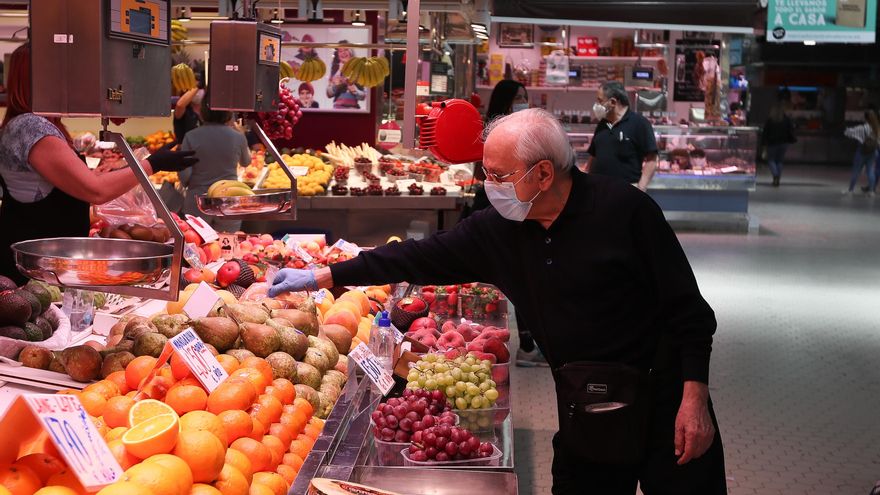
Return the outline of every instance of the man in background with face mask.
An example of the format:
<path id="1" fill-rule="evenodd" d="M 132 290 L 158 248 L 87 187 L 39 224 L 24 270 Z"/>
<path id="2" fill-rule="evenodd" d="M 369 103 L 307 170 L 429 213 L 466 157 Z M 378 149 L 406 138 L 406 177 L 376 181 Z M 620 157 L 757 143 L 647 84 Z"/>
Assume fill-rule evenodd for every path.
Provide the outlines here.
<path id="1" fill-rule="evenodd" d="M 490 208 L 478 211 L 449 230 L 420 241 L 408 240 L 363 252 L 354 259 L 314 271 L 286 269 L 277 274 L 268 295 L 308 289 L 393 283 L 447 284 L 477 281 L 496 285 L 512 301 L 557 375 L 562 364 L 584 361 L 625 364 L 645 372 L 650 368 L 657 384 L 646 400 L 652 404 L 649 432 L 642 436 L 647 454 L 640 462 L 620 464 L 582 461 L 568 439 L 554 436 L 553 494 L 634 495 L 638 481 L 644 494 L 711 495 L 726 493 L 722 446 L 708 392 L 709 357 L 716 324 L 713 311 L 701 296 L 688 261 L 659 207 L 647 196 L 622 181 L 582 173 L 574 167 L 574 154 L 562 125 L 549 112 L 529 108 L 495 120 L 487 126 L 483 160 Z M 575 442 L 591 443 L 594 434 L 589 432 Z M 568 411 L 568 404 L 559 404 L 561 413 Z"/>
<path id="2" fill-rule="evenodd" d="M 630 183 L 645 191 L 653 177 L 657 164 L 657 146 L 652 125 L 645 117 L 629 110 L 630 102 L 624 86 L 618 81 L 610 81 L 603 84 L 597 92 L 597 100 L 593 107 L 593 114 L 599 121 L 588 151 L 591 157 L 588 167 L 588 173 L 617 177 Z"/>

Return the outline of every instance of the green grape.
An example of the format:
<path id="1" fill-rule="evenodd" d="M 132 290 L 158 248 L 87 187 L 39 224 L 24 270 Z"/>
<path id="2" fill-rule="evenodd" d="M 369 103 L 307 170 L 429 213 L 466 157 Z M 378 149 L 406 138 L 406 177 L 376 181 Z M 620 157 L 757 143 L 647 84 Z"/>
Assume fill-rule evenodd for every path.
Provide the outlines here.
<path id="1" fill-rule="evenodd" d="M 437 381 L 432 378 L 431 378 L 427 380 L 426 380 L 424 384 L 426 389 L 429 390 L 436 390 L 438 387 Z"/>
<path id="2" fill-rule="evenodd" d="M 483 381 L 479 386 L 480 391 L 484 393 L 489 390 L 490 387 L 488 382 L 487 381 Z"/>
<path id="3" fill-rule="evenodd" d="M 420 376 L 416 383 L 418 384 L 419 388 L 425 388 L 426 382 L 427 381 L 425 377 L 424 376 Z"/>
<path id="4" fill-rule="evenodd" d="M 489 369 L 491 368 L 491 362 L 488 360 L 483 360 L 481 363 L 481 364 L 484 368 Z"/>
<path id="5" fill-rule="evenodd" d="M 476 364 L 476 359 L 472 356 L 474 355 L 470 355 L 466 358 L 465 363 L 472 367 Z"/>
<path id="6" fill-rule="evenodd" d="M 451 386 L 455 384 L 456 380 L 454 378 L 451 374 L 446 374 L 443 379 L 443 383 L 447 386 Z"/>
<path id="7" fill-rule="evenodd" d="M 466 392 L 467 388 L 467 384 L 463 381 L 459 381 L 454 384 L 458 392 Z"/>
<path id="8" fill-rule="evenodd" d="M 489 401 L 494 402 L 498 399 L 499 395 L 498 391 L 494 388 L 489 388 L 489 389 L 485 391 L 484 395 Z"/>
<path id="9" fill-rule="evenodd" d="M 473 372 L 469 372 L 471 373 L 468 373 L 468 381 L 474 384 L 475 384 L 479 383 L 479 379 L 477 377 Z"/>
<path id="10" fill-rule="evenodd" d="M 457 397 L 459 398 L 456 398 L 455 403 L 457 409 L 466 409 L 468 405 L 468 404 L 467 400 L 461 397 Z"/>
<path id="11" fill-rule="evenodd" d="M 413 370 L 408 373 L 407 377 L 407 381 L 409 382 L 413 382 L 417 381 L 419 377 L 419 373 L 417 371 Z"/>
<path id="12" fill-rule="evenodd" d="M 451 370 L 452 377 L 457 381 L 461 380 L 462 372 L 460 368 L 456 367 Z"/>
<path id="13" fill-rule="evenodd" d="M 470 384 L 469 384 L 467 388 L 467 394 L 471 396 L 475 396 L 480 394 L 480 389 L 476 385 Z"/>
<path id="14" fill-rule="evenodd" d="M 484 401 L 481 407 L 484 409 L 487 409 L 491 407 L 492 405 L 492 403 L 488 400 L 484 400 Z"/>
<path id="15" fill-rule="evenodd" d="M 453 386 L 449 386 L 451 387 L 447 387 L 445 391 L 446 395 L 448 398 L 452 398 L 456 396 L 457 392 L 457 389 Z"/>
<path id="16" fill-rule="evenodd" d="M 488 380 L 487 384 L 488 383 L 490 384 L 490 388 L 496 388 L 496 382 L 493 381 L 495 380 Z"/>
<path id="17" fill-rule="evenodd" d="M 472 409 L 480 409 L 483 403 L 483 399 L 481 396 L 477 396 L 472 399 L 470 404 Z"/>
<path id="18" fill-rule="evenodd" d="M 463 363 L 460 367 L 462 373 L 469 373 L 473 370 L 472 369 L 471 365 L 467 363 Z"/>

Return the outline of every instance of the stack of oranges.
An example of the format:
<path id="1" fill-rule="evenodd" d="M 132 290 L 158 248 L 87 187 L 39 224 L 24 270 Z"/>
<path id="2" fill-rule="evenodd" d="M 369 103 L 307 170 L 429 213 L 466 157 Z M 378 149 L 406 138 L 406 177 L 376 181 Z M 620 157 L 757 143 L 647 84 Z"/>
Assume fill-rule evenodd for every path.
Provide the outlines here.
<path id="1" fill-rule="evenodd" d="M 67 390 L 58 393 L 77 394 L 124 472 L 118 481 L 98 491 L 98 495 L 285 495 L 323 428 L 323 421 L 313 416 L 313 407 L 306 399 L 296 397 L 295 384 L 284 378 L 273 379 L 272 369 L 264 359 L 251 357 L 240 362 L 227 354 L 217 357 L 230 376 L 211 393 L 207 393 L 181 360 L 174 358 L 151 379 L 146 381 L 156 364 L 156 358 L 144 356 L 134 359 L 126 368 L 79 391 Z M 10 463 L 0 464 L 0 495 L 71 495 L 88 493 L 52 446 L 47 441 L 42 451 L 25 455 Z"/>

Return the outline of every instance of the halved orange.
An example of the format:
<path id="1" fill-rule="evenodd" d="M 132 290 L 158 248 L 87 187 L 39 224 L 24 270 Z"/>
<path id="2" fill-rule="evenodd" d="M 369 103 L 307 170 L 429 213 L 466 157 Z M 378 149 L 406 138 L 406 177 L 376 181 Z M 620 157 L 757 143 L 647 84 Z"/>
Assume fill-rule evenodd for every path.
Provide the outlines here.
<path id="1" fill-rule="evenodd" d="M 159 415 L 143 421 L 129 429 L 121 438 L 129 453 L 140 459 L 145 459 L 153 455 L 169 453 L 174 449 L 180 432 L 179 419 L 176 413 Z"/>
<path id="2" fill-rule="evenodd" d="M 129 424 L 132 428 L 146 420 L 165 414 L 172 414 L 176 417 L 178 416 L 174 409 L 159 400 L 151 399 L 147 399 L 136 402 L 129 411 Z"/>

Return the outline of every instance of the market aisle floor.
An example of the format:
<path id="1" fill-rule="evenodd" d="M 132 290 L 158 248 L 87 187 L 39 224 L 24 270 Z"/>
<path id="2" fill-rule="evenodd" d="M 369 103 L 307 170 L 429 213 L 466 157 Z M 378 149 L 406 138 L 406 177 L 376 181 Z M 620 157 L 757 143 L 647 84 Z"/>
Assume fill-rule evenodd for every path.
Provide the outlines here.
<path id="1" fill-rule="evenodd" d="M 769 188 L 769 176 L 762 176 L 752 199 L 752 213 L 761 219 L 760 235 L 679 233 L 705 296 L 715 310 L 719 324 L 712 359 L 711 389 L 724 440 L 730 495 L 769 495 L 799 493 L 834 494 L 867 494 L 880 475 L 880 427 L 877 423 L 880 398 L 880 262 L 880 198 L 842 196 L 840 192 L 848 178 L 848 170 L 811 167 L 788 167 L 780 189 Z M 512 375 L 516 435 L 515 454 L 521 494 L 550 494 L 551 437 L 557 426 L 552 381 L 548 370 L 516 368 Z"/>

